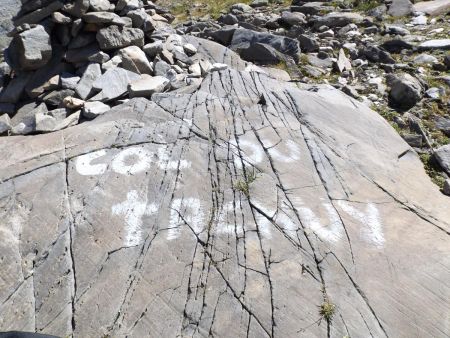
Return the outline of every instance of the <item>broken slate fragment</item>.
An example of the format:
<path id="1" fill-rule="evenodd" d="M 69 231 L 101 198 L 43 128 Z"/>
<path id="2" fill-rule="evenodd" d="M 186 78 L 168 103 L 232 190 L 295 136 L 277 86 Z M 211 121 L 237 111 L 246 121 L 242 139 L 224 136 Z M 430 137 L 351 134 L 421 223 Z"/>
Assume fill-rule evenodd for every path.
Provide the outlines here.
<path id="1" fill-rule="evenodd" d="M 101 69 L 99 63 L 90 63 L 86 68 L 81 78 L 81 79 L 77 85 L 75 90 L 81 99 L 85 100 L 94 94 L 92 86 L 96 79 L 102 75 Z"/>
<path id="2" fill-rule="evenodd" d="M 116 67 L 107 71 L 101 76 L 93 83 L 93 88 L 101 92 L 89 100 L 93 101 L 108 101 L 119 97 L 126 93 L 128 88 L 129 83 L 134 80 L 138 79 L 139 75 L 121 68 Z"/>
<path id="3" fill-rule="evenodd" d="M 110 106 L 98 101 L 95 101 L 91 102 L 86 102 L 84 105 L 83 113 L 83 117 L 87 118 L 88 119 L 93 119 L 109 110 L 110 110 Z"/>
<path id="4" fill-rule="evenodd" d="M 167 87 L 169 83 L 168 79 L 162 76 L 154 76 L 154 77 L 144 74 L 138 79 L 131 82 L 128 88 L 131 98 L 136 97 L 150 97 L 154 93 L 158 93 L 163 91 Z"/>

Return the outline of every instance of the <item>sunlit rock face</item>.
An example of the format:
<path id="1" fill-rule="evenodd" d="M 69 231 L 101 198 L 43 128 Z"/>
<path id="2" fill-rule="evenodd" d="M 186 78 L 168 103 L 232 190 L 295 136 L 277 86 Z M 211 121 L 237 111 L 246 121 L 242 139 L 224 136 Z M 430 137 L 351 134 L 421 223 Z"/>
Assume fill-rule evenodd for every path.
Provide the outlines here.
<path id="1" fill-rule="evenodd" d="M 6 35 L 13 27 L 11 20 L 14 15 L 20 10 L 20 6 L 21 4 L 20 0 L 2 0 L 0 3 L 0 50 L 3 50 L 8 44 L 10 40 Z"/>
<path id="2" fill-rule="evenodd" d="M 166 337 L 185 336 L 252 337 L 378 337 L 445 336 L 450 334 L 446 313 L 450 300 L 450 244 L 450 204 L 427 177 L 416 154 L 381 117 L 363 105 L 332 88 L 299 89 L 295 84 L 277 81 L 257 72 L 226 70 L 209 74 L 198 90 L 190 94 L 155 94 L 150 100 L 134 98 L 91 121 L 49 134 L 5 137 L 0 140 L 0 199 L 1 239 L 0 330 L 33 330 L 61 336 L 88 337 Z M 318 308 L 326 302 L 335 306 L 332 318 L 323 318 Z"/>

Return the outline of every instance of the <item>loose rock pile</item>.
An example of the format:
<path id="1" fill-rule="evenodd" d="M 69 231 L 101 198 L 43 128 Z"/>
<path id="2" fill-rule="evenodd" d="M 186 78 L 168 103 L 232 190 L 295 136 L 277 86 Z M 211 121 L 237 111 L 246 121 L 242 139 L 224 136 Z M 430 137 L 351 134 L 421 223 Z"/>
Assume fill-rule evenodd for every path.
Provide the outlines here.
<path id="1" fill-rule="evenodd" d="M 199 85 L 202 77 L 208 72 L 225 68 L 223 64 L 212 64 L 198 55 L 196 47 L 182 39 L 170 26 L 173 16 L 165 9 L 145 0 L 80 0 L 63 2 L 65 1 L 30 1 L 24 3 L 20 12 L 14 19 L 15 28 L 9 34 L 13 39 L 5 54 L 6 62 L 0 63 L 0 85 L 3 89 L 0 95 L 0 134 L 7 133 L 14 135 L 56 131 L 71 126 L 85 119 L 92 119 L 108 110 L 125 99 L 142 96 L 149 97 L 155 93 Z"/>

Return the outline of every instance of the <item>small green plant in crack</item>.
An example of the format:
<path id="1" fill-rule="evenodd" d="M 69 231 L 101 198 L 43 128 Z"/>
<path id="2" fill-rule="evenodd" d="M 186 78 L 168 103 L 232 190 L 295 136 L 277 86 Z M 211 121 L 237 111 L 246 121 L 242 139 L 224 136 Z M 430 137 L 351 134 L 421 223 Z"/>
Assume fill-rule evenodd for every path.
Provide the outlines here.
<path id="1" fill-rule="evenodd" d="M 319 310 L 319 312 L 320 316 L 328 322 L 331 322 L 336 310 L 336 306 L 328 300 L 326 300 L 320 305 Z"/>
<path id="2" fill-rule="evenodd" d="M 430 177 L 434 184 L 436 184 L 442 190 L 445 182 L 445 179 L 442 172 L 442 169 L 435 158 L 431 154 L 425 153 L 420 155 L 420 158 L 424 165 L 424 168 L 426 172 Z"/>
<path id="3" fill-rule="evenodd" d="M 249 195 L 250 184 L 254 182 L 257 178 L 257 175 L 255 170 L 254 169 L 248 173 L 247 174 L 245 179 L 240 179 L 234 184 L 234 188 L 239 191 L 243 193 L 244 195 L 248 197 Z"/>

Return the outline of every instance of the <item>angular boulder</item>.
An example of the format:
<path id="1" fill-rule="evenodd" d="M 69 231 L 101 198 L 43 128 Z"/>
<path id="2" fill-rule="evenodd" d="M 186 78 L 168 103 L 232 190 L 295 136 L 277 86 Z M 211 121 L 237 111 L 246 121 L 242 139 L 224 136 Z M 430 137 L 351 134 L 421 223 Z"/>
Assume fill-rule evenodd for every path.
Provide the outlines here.
<path id="1" fill-rule="evenodd" d="M 450 175 L 450 145 L 445 145 L 435 150 L 435 154 L 434 154 L 437 160 L 446 173 Z"/>
<path id="2" fill-rule="evenodd" d="M 405 109 L 410 109 L 422 98 L 423 94 L 423 88 L 420 82 L 414 77 L 406 73 L 403 73 L 396 77 L 393 82 L 389 94 L 389 98 L 391 105 Z"/>
<path id="3" fill-rule="evenodd" d="M 111 50 L 126 47 L 131 45 L 142 46 L 144 45 L 144 32 L 138 28 L 120 27 L 116 25 L 112 25 L 105 28 L 100 29 L 97 33 L 96 37 L 100 47 L 103 50 Z"/>
<path id="4" fill-rule="evenodd" d="M 268 33 L 257 32 L 247 29 L 238 29 L 235 30 L 230 44 L 230 48 L 235 51 L 239 52 L 250 47 L 255 43 L 259 43 L 268 45 L 276 50 L 281 53 L 291 57 L 297 62 L 301 53 L 300 46 L 298 41 L 287 37 L 279 36 Z"/>
<path id="5" fill-rule="evenodd" d="M 396 17 L 400 17 L 410 15 L 413 11 L 414 10 L 413 5 L 410 0 L 393 0 L 389 8 L 388 13 L 390 15 Z"/>
<path id="6" fill-rule="evenodd" d="M 50 36 L 42 25 L 37 25 L 37 26 L 21 33 L 14 39 L 14 47 L 18 49 L 15 51 L 19 56 L 19 62 L 21 70 L 35 70 L 42 67 L 48 63 L 52 56 L 52 50 Z"/>

